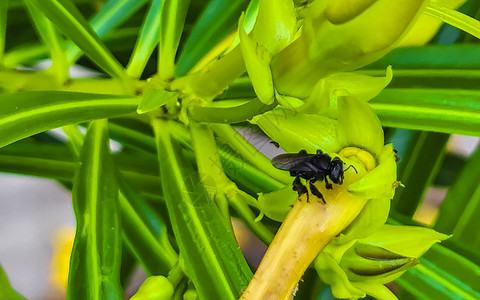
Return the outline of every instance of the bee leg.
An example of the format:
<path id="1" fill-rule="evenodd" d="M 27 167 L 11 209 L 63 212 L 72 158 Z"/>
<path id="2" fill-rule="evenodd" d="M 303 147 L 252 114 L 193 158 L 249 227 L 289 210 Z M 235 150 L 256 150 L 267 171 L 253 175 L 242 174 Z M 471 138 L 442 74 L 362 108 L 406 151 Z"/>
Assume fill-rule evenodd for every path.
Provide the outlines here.
<path id="1" fill-rule="evenodd" d="M 326 203 L 322 194 L 321 193 L 316 187 L 313 183 L 314 183 L 314 181 L 310 181 L 309 183 L 310 189 L 313 195 L 314 195 L 318 198 L 321 199 L 324 204 L 326 204 Z"/>
<path id="2" fill-rule="evenodd" d="M 326 189 L 332 189 L 333 188 L 331 183 L 329 183 L 327 177 L 323 178 L 325 179 L 325 185 Z"/>
<path id="3" fill-rule="evenodd" d="M 355 171 L 357 175 L 358 173 L 358 172 L 356 168 L 352 165 L 350 165 L 343 171 L 346 172 L 349 168 L 353 168 Z"/>
<path id="4" fill-rule="evenodd" d="M 307 193 L 307 195 L 308 195 L 306 186 L 301 183 L 300 179 L 301 178 L 297 176 L 294 181 L 293 184 L 293 190 L 298 192 L 298 194 L 299 196 L 303 194 Z M 307 196 L 307 201 L 308 201 L 308 197 Z"/>
<path id="5" fill-rule="evenodd" d="M 301 156 L 305 156 L 308 155 L 307 151 L 305 149 L 301 149 L 303 150 L 300 150 L 298 154 Z"/>

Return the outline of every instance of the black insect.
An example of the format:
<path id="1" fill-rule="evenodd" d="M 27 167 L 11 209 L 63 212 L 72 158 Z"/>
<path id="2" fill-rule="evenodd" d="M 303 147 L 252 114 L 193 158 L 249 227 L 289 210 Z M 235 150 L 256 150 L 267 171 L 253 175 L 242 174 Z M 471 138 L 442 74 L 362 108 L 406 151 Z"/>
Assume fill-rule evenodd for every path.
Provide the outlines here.
<path id="1" fill-rule="evenodd" d="M 301 183 L 300 178 L 306 179 L 309 183 L 310 189 L 313 195 L 325 201 L 323 196 L 313 183 L 317 181 L 325 181 L 325 185 L 327 189 L 332 189 L 332 183 L 342 185 L 344 178 L 344 163 L 340 158 L 336 157 L 332 159 L 329 155 L 324 153 L 320 150 L 317 150 L 316 154 L 308 154 L 305 150 L 301 150 L 298 154 L 282 154 L 273 158 L 272 161 L 273 166 L 279 169 L 289 171 L 291 176 L 295 177 L 293 184 L 293 190 L 297 191 L 299 195 L 307 193 L 307 187 Z M 328 179 L 332 182 L 331 184 Z"/>

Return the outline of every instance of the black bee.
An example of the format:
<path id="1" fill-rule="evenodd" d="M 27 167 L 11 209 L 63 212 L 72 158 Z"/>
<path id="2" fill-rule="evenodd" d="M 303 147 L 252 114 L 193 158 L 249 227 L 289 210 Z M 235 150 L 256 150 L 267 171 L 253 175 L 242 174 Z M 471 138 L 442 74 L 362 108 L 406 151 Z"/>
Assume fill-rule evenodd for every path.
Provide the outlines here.
<path id="1" fill-rule="evenodd" d="M 310 189 L 313 195 L 325 201 L 323 196 L 313 183 L 317 181 L 325 181 L 325 187 L 328 189 L 332 189 L 332 183 L 338 184 L 343 184 L 344 176 L 344 162 L 338 157 L 333 158 L 319 150 L 317 150 L 316 154 L 308 154 L 305 150 L 301 150 L 298 154 L 282 154 L 277 156 L 272 159 L 273 166 L 281 170 L 290 171 L 290 175 L 296 178 L 293 183 L 293 190 L 297 191 L 299 195 L 307 193 L 307 187 L 301 183 L 300 178 L 306 179 L 309 183 Z M 331 183 L 327 180 L 330 179 Z"/>

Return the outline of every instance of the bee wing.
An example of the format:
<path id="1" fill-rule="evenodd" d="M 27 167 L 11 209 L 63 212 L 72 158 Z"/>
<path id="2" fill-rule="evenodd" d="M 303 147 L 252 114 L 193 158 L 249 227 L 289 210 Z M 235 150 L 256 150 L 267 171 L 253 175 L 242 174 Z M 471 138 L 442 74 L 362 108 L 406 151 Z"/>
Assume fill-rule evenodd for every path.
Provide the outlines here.
<path id="1" fill-rule="evenodd" d="M 286 153 L 288 154 L 282 154 L 277 156 L 272 159 L 272 165 L 277 169 L 289 171 L 296 166 L 300 165 L 309 160 L 312 155 L 308 155 L 290 154 Z"/>

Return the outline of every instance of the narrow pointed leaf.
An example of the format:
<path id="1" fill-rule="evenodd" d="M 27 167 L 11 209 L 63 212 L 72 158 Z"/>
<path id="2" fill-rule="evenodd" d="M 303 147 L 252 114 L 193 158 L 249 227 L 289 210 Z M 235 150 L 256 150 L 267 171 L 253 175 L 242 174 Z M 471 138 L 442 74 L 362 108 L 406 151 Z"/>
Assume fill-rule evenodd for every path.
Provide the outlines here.
<path id="1" fill-rule="evenodd" d="M 252 275 L 239 249 L 231 230 L 225 223 L 216 205 L 209 197 L 196 173 L 185 160 L 179 146 L 170 135 L 168 121 L 156 120 L 154 126 L 160 164 L 161 181 L 164 188 L 164 196 L 176 239 L 186 267 L 201 299 L 238 299 L 241 290 L 245 288 Z"/>
<path id="2" fill-rule="evenodd" d="M 119 201 L 124 240 L 135 256 L 149 274 L 166 274 L 177 261 L 177 255 L 168 241 L 168 236 L 166 224 L 162 219 L 137 192 L 144 192 L 155 194 L 162 193 L 158 186 L 158 178 L 155 177 L 153 188 L 149 190 L 135 184 L 133 189 L 129 184 L 135 176 L 144 183 L 148 181 L 144 175 L 123 170 L 116 175 L 122 192 L 119 197 Z M 69 149 L 64 145 L 52 145 L 48 143 L 36 144 L 22 142 L 0 149 L 0 169 L 5 172 L 50 178 L 68 182 L 72 181 L 75 165 Z"/>
<path id="3" fill-rule="evenodd" d="M 52 69 L 54 74 L 56 78 L 59 83 L 63 83 L 68 77 L 68 64 L 66 56 L 62 45 L 63 41 L 57 31 L 52 22 L 41 12 L 30 2 L 26 0 L 25 4 L 27 7 L 30 15 L 41 38 L 44 44 L 48 46 L 52 62 Z"/>
<path id="4" fill-rule="evenodd" d="M 32 3 L 41 11 L 67 36 L 81 49 L 83 50 L 88 57 L 108 74 L 113 77 L 120 78 L 126 85 L 126 89 L 131 88 L 130 80 L 122 65 L 117 61 L 113 55 L 105 46 L 75 6 L 71 0 L 63 0 L 59 1 L 49 0 L 42 1 L 38 0 L 27 0 Z"/>
<path id="5" fill-rule="evenodd" d="M 175 58 L 182 33 L 186 16 L 190 2 L 190 0 L 171 0 L 163 3 L 161 11 L 159 52 L 158 63 L 158 72 L 161 79 L 168 79 L 173 77 L 175 69 Z"/>
<path id="6" fill-rule="evenodd" d="M 192 69 L 199 60 L 211 49 L 215 46 L 225 37 L 235 30 L 241 11 L 244 11 L 249 1 L 243 0 L 232 1 L 226 0 L 213 0 L 204 11 L 194 26 L 190 35 L 186 41 L 182 51 L 179 56 L 175 72 L 175 76 L 182 76 Z"/>
<path id="7" fill-rule="evenodd" d="M 480 299 L 480 267 L 459 254 L 440 245 L 434 245 L 431 250 L 426 253 L 424 257 L 420 258 L 420 263 L 416 268 L 412 268 L 401 277 L 396 280 L 397 284 L 420 299 L 472 299 Z"/>
<path id="8" fill-rule="evenodd" d="M 162 1 L 160 0 L 153 0 L 144 21 L 133 52 L 127 67 L 127 73 L 132 77 L 136 78 L 140 77 L 153 51 L 159 41 L 160 14 Z"/>
<path id="9" fill-rule="evenodd" d="M 480 48 L 475 44 L 456 44 L 454 45 L 435 45 L 417 48 L 404 48 L 396 49 L 384 57 L 369 65 L 368 68 L 378 68 L 383 69 L 389 65 L 391 65 L 395 68 L 406 68 L 410 69 L 417 68 L 454 69 L 452 68 L 463 69 L 478 69 L 480 66 Z"/>
<path id="10" fill-rule="evenodd" d="M 7 14 L 9 2 L 8 0 L 4 0 L 0 2 L 0 65 L 4 63 L 3 62 L 5 46 L 6 29 L 7 23 Z"/>
<path id="11" fill-rule="evenodd" d="M 441 20 L 448 24 L 458 28 L 476 37 L 476 38 L 480 38 L 480 22 L 477 20 L 469 16 L 455 10 L 438 4 L 432 1 L 425 9 L 425 14 L 432 16 Z"/>
<path id="12" fill-rule="evenodd" d="M 476 89 L 478 86 L 478 82 L 480 79 L 480 70 L 450 69 L 435 69 L 417 68 L 415 69 L 395 69 L 395 79 L 387 86 L 390 88 L 420 88 L 461 89 Z M 363 70 L 360 72 L 373 76 L 379 76 L 383 74 L 383 70 Z"/>
<path id="13" fill-rule="evenodd" d="M 0 95 L 0 101 L 2 108 L 0 112 L 0 147 L 4 146 L 21 139 L 41 132 L 66 125 L 89 121 L 100 118 L 113 117 L 135 112 L 137 106 L 140 98 L 131 96 L 120 96 L 89 94 L 65 92 L 51 92 L 25 92 L 21 93 Z"/>
<path id="14" fill-rule="evenodd" d="M 76 233 L 70 261 L 67 299 L 118 299 L 123 298 L 123 292 L 120 284 L 121 242 L 121 236 L 118 203 L 118 192 L 113 161 L 110 152 L 108 142 L 107 122 L 105 119 L 92 122 L 87 132 L 74 182 L 73 195 L 73 204 L 76 221 Z"/>
<path id="15" fill-rule="evenodd" d="M 116 27 L 122 23 L 144 5 L 149 0 L 108 0 L 102 7 L 98 13 L 89 21 L 90 25 L 99 37 L 103 39 L 107 33 L 111 32 Z M 83 54 L 82 50 L 72 43 L 67 46 L 67 56 L 72 64 Z"/>
<path id="16" fill-rule="evenodd" d="M 232 152 L 232 149 L 224 143 L 218 143 L 219 147 L 219 153 L 221 157 L 223 167 L 228 176 L 241 186 L 255 195 L 260 192 L 268 192 L 275 191 L 283 187 L 284 185 L 258 169 L 248 164 L 237 154 Z M 155 153 L 155 144 L 153 138 L 146 128 L 138 130 L 134 129 L 137 124 L 127 128 L 126 124 L 122 124 L 118 121 L 115 123 L 109 121 L 109 125 L 112 137 L 125 144 L 150 153 Z M 191 139 L 187 129 L 183 126 L 176 126 L 175 135 L 184 147 L 191 150 Z M 192 162 L 194 158 L 193 153 L 188 157 Z"/>
<path id="17" fill-rule="evenodd" d="M 177 254 L 170 244 L 166 225 L 163 220 L 137 192 L 128 185 L 126 181 L 120 178 L 118 181 L 121 192 L 119 196 L 119 201 L 121 209 L 121 217 L 124 236 L 124 240 L 138 260 L 142 265 L 149 275 L 167 275 L 170 270 L 178 260 Z"/>
<path id="18" fill-rule="evenodd" d="M 137 109 L 137 113 L 141 114 L 157 109 L 161 106 L 165 104 L 178 98 L 178 92 L 172 92 L 164 90 L 155 89 L 151 89 L 146 91 L 142 98 L 142 99 Z"/>
<path id="19" fill-rule="evenodd" d="M 162 274 L 167 275 L 170 270 L 178 260 L 177 254 L 170 243 L 165 222 L 161 218 L 126 181 L 121 173 L 117 171 L 116 176 L 119 189 L 118 202 L 119 200 L 119 210 L 121 214 L 122 230 L 123 239 L 131 252 L 143 266 L 149 275 L 157 275 Z M 69 131 L 80 134 L 80 138 L 70 139 L 69 143 L 75 155 L 79 156 L 84 140 L 84 139 L 77 129 Z"/>
<path id="20" fill-rule="evenodd" d="M 251 78 L 254 89 L 259 99 L 264 103 L 268 105 L 272 104 L 275 100 L 274 95 L 274 86 L 273 79 L 270 67 L 270 63 L 273 55 L 261 44 L 248 35 L 247 34 L 243 24 L 244 16 L 240 18 L 238 29 L 240 38 L 240 45 L 249 77 Z"/>
<path id="21" fill-rule="evenodd" d="M 449 189 L 446 197 L 440 206 L 439 214 L 435 225 L 435 229 L 442 232 L 451 233 L 456 229 L 456 226 L 461 226 L 468 232 L 469 228 L 465 226 L 469 219 L 478 219 L 475 213 L 474 207 L 474 203 L 479 201 L 479 190 L 478 179 L 480 175 L 480 148 L 471 156 L 452 186 Z M 471 243 L 473 236 L 470 236 L 468 243 Z M 475 231 L 475 226 L 469 229 Z M 454 235 L 453 239 L 457 239 L 457 235 Z M 465 220 L 463 219 L 465 214 Z"/>
<path id="22" fill-rule="evenodd" d="M 385 89 L 369 103 L 378 115 L 383 125 L 386 126 L 409 129 L 441 132 L 476 136 L 480 136 L 480 92 L 476 90 L 442 89 Z"/>
<path id="23" fill-rule="evenodd" d="M 438 172 L 445 155 L 446 145 L 450 136 L 446 134 L 431 132 L 419 132 L 416 137 L 416 142 L 411 144 L 404 159 L 401 158 L 400 162 L 398 178 L 406 187 L 396 191 L 395 196 L 392 202 L 392 206 L 396 211 L 408 216 L 413 216 L 415 212 L 420 205 L 424 195 L 428 188 L 433 182 Z"/>

